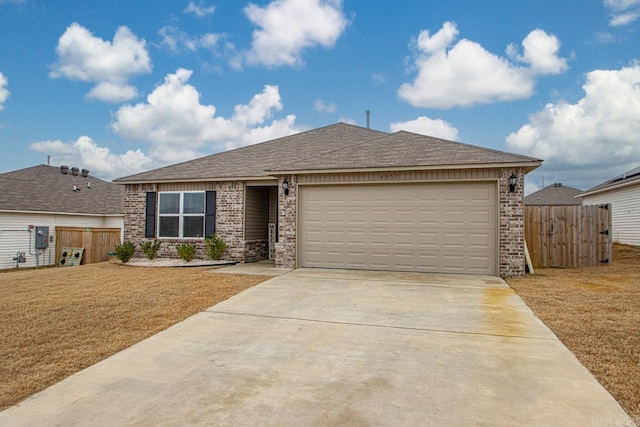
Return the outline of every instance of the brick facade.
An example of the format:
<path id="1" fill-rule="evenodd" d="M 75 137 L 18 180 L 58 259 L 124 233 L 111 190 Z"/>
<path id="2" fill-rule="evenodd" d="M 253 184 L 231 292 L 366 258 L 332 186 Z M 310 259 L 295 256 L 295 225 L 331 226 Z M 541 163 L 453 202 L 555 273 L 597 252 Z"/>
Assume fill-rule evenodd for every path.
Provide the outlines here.
<path id="1" fill-rule="evenodd" d="M 247 253 L 243 239 L 244 183 L 239 181 L 217 182 L 176 185 L 150 184 L 126 184 L 124 226 L 124 241 L 130 241 L 136 245 L 136 256 L 144 256 L 139 248 L 139 243 L 152 239 L 145 238 L 145 225 L 146 193 L 164 191 L 203 191 L 216 190 L 216 233 L 227 245 L 227 249 L 223 255 L 223 259 L 241 262 L 246 262 L 245 254 Z M 196 257 L 206 259 L 204 239 L 163 239 L 157 239 L 163 243 L 158 253 L 158 257 L 179 258 L 175 247 L 183 242 L 196 244 Z"/>
<path id="2" fill-rule="evenodd" d="M 268 258 L 268 246 L 265 240 L 243 241 L 244 211 L 244 182 L 239 181 L 190 184 L 182 190 L 178 187 L 164 188 L 162 184 L 133 184 L 127 185 L 125 204 L 125 239 L 137 245 L 144 240 L 145 220 L 145 195 L 147 191 L 168 191 L 216 190 L 216 232 L 229 246 L 222 258 L 240 262 L 250 262 Z M 499 215 L 498 225 L 499 275 L 503 277 L 517 277 L 525 274 L 524 246 L 524 170 L 520 168 L 505 168 L 499 170 L 498 179 Z M 297 194 L 299 178 L 296 174 L 278 177 L 278 241 L 275 246 L 275 262 L 278 267 L 295 268 L 297 260 L 296 240 L 297 236 Z M 185 241 L 179 240 L 161 239 L 162 245 L 159 255 L 163 257 L 178 257 L 174 246 Z M 198 257 L 205 258 L 204 245 L 202 240 L 184 240 L 196 244 Z M 509 178 L 513 172 L 518 176 L 518 182 L 513 193 L 509 192 Z M 281 185 L 284 178 L 288 180 L 289 194 L 285 195 Z"/>

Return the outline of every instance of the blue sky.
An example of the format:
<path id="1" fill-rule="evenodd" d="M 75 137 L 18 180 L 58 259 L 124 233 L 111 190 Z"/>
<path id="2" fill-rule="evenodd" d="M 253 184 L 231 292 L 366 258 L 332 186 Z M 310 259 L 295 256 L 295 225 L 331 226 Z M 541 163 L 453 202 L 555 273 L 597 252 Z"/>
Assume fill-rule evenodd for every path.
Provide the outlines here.
<path id="1" fill-rule="evenodd" d="M 554 181 L 584 189 L 640 165 L 640 0 L 522 1 L 451 0 L 446 2 L 408 1 L 399 2 L 320 0 L 226 1 L 215 0 L 89 1 L 0 0 L 0 173 L 44 163 L 50 154 L 52 166 L 64 164 L 90 169 L 98 178 L 111 179 L 217 152 L 343 121 L 365 126 L 365 110 L 371 110 L 371 127 L 383 131 L 407 130 L 545 159 L 543 166 L 527 177 L 527 192 Z"/>

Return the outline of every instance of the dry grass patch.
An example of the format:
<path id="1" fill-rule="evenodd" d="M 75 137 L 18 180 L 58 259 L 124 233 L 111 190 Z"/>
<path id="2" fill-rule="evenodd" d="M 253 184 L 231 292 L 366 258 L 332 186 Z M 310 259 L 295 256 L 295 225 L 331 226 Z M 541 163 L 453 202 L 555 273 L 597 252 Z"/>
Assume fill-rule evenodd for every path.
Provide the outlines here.
<path id="1" fill-rule="evenodd" d="M 0 409 L 6 408 L 78 371 L 83 369 L 237 293 L 270 278 L 266 276 L 219 274 L 207 272 L 210 268 L 156 268 L 134 267 L 109 262 L 83 266 L 14 271 L 0 274 L 0 361 Z"/>
<path id="2" fill-rule="evenodd" d="M 508 283 L 543 321 L 593 374 L 624 408 L 630 416 L 640 420 L 640 247 L 614 244 L 613 264 L 597 267 L 561 269 L 536 269 L 535 275 L 517 279 L 509 279 Z"/>

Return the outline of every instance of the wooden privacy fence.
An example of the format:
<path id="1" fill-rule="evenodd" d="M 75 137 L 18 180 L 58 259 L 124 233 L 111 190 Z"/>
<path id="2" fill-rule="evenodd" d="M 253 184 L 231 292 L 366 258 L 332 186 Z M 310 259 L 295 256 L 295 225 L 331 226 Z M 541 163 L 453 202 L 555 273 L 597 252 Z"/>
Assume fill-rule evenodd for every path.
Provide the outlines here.
<path id="1" fill-rule="evenodd" d="M 121 228 L 94 228 L 72 227 L 56 227 L 56 265 L 60 261 L 63 247 L 79 247 L 84 248 L 84 253 L 81 264 L 87 264 L 107 261 L 110 259 L 108 253 L 121 243 Z"/>
<path id="2" fill-rule="evenodd" d="M 579 267 L 594 266 L 610 262 L 612 254 L 611 237 L 611 205 L 587 205 L 583 206 L 525 206 L 525 236 L 533 267 Z"/>

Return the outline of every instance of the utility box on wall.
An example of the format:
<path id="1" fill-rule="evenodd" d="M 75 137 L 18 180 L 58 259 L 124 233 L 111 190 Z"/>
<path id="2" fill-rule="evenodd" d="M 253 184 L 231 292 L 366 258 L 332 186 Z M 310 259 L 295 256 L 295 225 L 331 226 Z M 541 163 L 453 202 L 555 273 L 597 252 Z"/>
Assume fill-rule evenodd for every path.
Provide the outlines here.
<path id="1" fill-rule="evenodd" d="M 35 249 L 44 249 L 48 248 L 49 244 L 49 226 L 36 226 L 35 231 L 36 229 L 35 240 Z"/>

